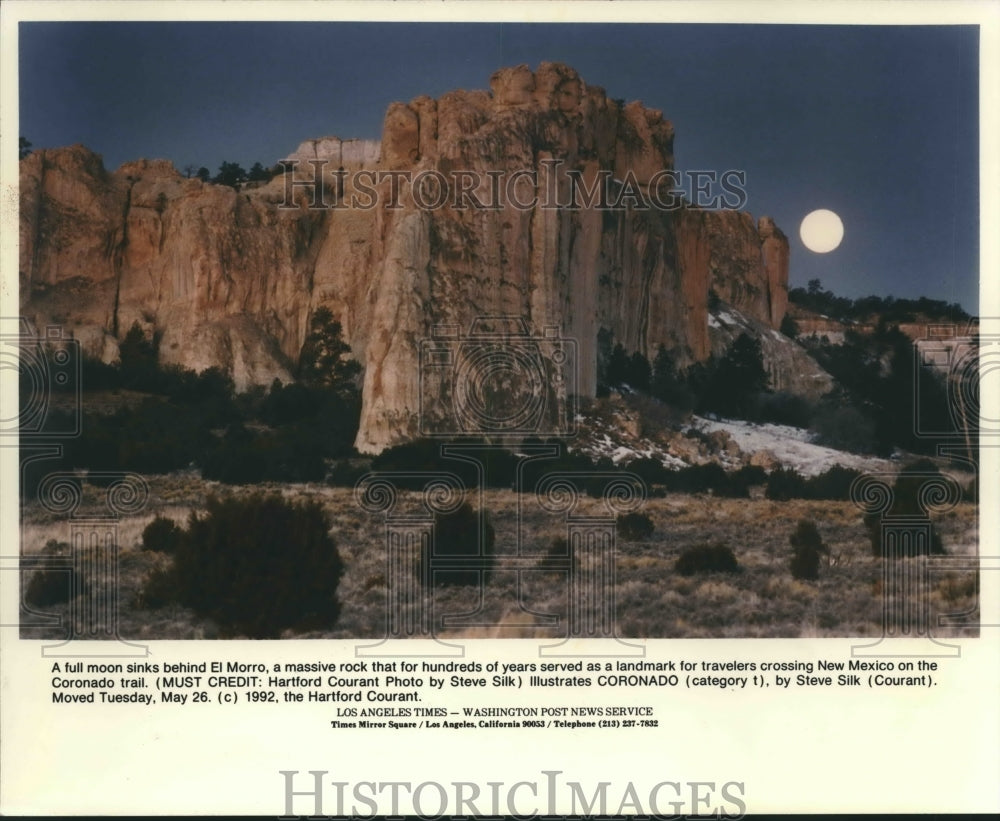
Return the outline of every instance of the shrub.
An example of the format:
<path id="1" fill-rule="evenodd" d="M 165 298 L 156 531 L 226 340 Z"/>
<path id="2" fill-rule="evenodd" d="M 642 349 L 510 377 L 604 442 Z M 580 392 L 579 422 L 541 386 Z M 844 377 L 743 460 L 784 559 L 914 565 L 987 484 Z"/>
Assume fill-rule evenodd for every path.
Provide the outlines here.
<path id="1" fill-rule="evenodd" d="M 753 474 L 743 474 L 742 470 L 730 473 L 724 473 L 712 488 L 713 495 L 721 497 L 738 498 L 749 498 L 749 487 L 756 478 Z"/>
<path id="2" fill-rule="evenodd" d="M 253 638 L 277 638 L 287 628 L 313 629 L 331 626 L 340 612 L 335 592 L 344 567 L 331 535 L 326 515 L 316 502 L 291 503 L 276 495 L 255 494 L 246 498 L 208 497 L 204 516 L 191 514 L 186 531 L 178 543 L 172 568 L 153 574 L 142 595 L 150 607 L 172 599 L 217 622 L 224 634 L 243 634 Z"/>
<path id="3" fill-rule="evenodd" d="M 820 500 L 850 500 L 850 487 L 855 479 L 860 475 L 860 471 L 835 465 L 823 473 L 808 479 L 805 483 L 805 498 Z"/>
<path id="4" fill-rule="evenodd" d="M 893 489 L 893 501 L 889 513 L 894 516 L 917 515 L 923 515 L 924 511 L 919 500 L 921 488 L 925 482 L 941 476 L 938 466 L 928 459 L 921 459 L 914 462 L 909 463 L 902 468 L 896 478 Z"/>
<path id="5" fill-rule="evenodd" d="M 783 502 L 792 499 L 839 500 L 849 500 L 851 484 L 861 473 L 856 470 L 835 465 L 826 471 L 813 477 L 806 479 L 791 468 L 780 468 L 772 471 L 767 480 L 766 498 Z"/>
<path id="6" fill-rule="evenodd" d="M 417 439 L 385 449 L 373 458 L 372 469 L 376 471 L 423 471 L 439 469 L 442 458 L 440 452 L 441 442 L 431 439 Z"/>
<path id="7" fill-rule="evenodd" d="M 198 410 L 192 406 L 180 405 L 158 399 L 148 398 L 137 406 L 120 409 L 112 415 L 85 413 L 82 421 L 83 435 L 66 441 L 64 462 L 66 466 L 101 471 L 133 470 L 142 473 L 165 473 L 184 468 L 210 448 L 214 440 Z"/>
<path id="8" fill-rule="evenodd" d="M 830 553 L 822 540 L 814 523 L 808 520 L 799 520 L 796 531 L 790 535 L 790 542 L 793 548 L 793 554 L 790 565 L 793 577 L 800 580 L 818 580 L 821 554 Z"/>
<path id="9" fill-rule="evenodd" d="M 699 573 L 719 572 L 734 573 L 739 571 L 739 564 L 731 549 L 722 543 L 710 544 L 699 544 L 684 551 L 675 563 L 675 572 L 685 576 L 689 576 Z"/>
<path id="10" fill-rule="evenodd" d="M 24 599 L 27 604 L 37 607 L 45 607 L 68 602 L 79 592 L 85 595 L 89 590 L 89 584 L 86 579 L 73 568 L 63 569 L 43 569 L 34 573 L 24 593 Z"/>
<path id="11" fill-rule="evenodd" d="M 939 472 L 937 466 L 929 460 L 923 459 L 905 466 L 898 475 L 893 487 L 893 502 L 887 514 L 890 518 L 910 516 L 923 517 L 925 513 L 919 501 L 920 489 L 926 480 Z M 882 514 L 867 514 L 863 521 L 868 534 L 873 556 L 884 557 L 886 547 L 882 538 Z M 929 544 L 919 546 L 913 540 L 910 552 L 899 552 L 896 557 L 910 555 L 942 555 L 946 554 L 942 541 L 935 528 L 931 524 Z"/>
<path id="12" fill-rule="evenodd" d="M 706 492 L 719 486 L 726 481 L 726 475 L 724 469 L 717 463 L 711 462 L 703 465 L 695 465 L 683 468 L 674 473 L 668 485 L 672 490 L 694 493 Z"/>
<path id="13" fill-rule="evenodd" d="M 225 436 L 200 459 L 202 478 L 217 480 L 229 484 L 249 484 L 263 481 L 266 476 L 266 468 L 263 451 L 254 440 L 258 438 L 241 424 L 234 424 L 227 429 Z"/>
<path id="14" fill-rule="evenodd" d="M 780 332 L 786 336 L 793 339 L 798 336 L 799 332 L 798 324 L 796 322 L 790 315 L 786 314 L 783 318 L 780 327 Z"/>
<path id="15" fill-rule="evenodd" d="M 174 406 L 188 408 L 196 417 L 200 426 L 212 428 L 224 426 L 239 418 L 239 410 L 235 398 L 233 379 L 216 366 L 198 373 L 175 366 L 167 366 L 161 369 L 162 390 L 170 397 Z"/>
<path id="16" fill-rule="evenodd" d="M 618 515 L 616 523 L 616 530 L 618 537 L 630 541 L 641 540 L 653 534 L 654 524 L 648 515 L 637 512 L 632 512 L 626 514 Z"/>
<path id="17" fill-rule="evenodd" d="M 495 567 L 494 543 L 495 535 L 488 511 L 483 511 L 482 522 L 482 533 L 480 533 L 480 515 L 469 503 L 465 503 L 454 512 L 435 515 L 433 544 L 425 544 L 421 553 L 417 570 L 418 576 L 422 583 L 434 585 L 475 585 L 489 581 Z"/>
<path id="18" fill-rule="evenodd" d="M 153 551 L 171 554 L 175 553 L 184 532 L 173 520 L 158 515 L 147 525 L 142 534 L 142 550 Z"/>
<path id="19" fill-rule="evenodd" d="M 882 517 L 877 514 L 866 514 L 863 520 L 869 538 L 872 554 L 877 558 L 885 558 L 886 548 L 882 538 Z M 947 551 L 945 550 L 939 534 L 932 524 L 930 528 L 930 542 L 926 546 L 918 547 L 915 542 L 911 543 L 910 550 L 897 552 L 894 557 L 899 558 L 920 555 L 945 555 Z"/>
<path id="20" fill-rule="evenodd" d="M 522 468 L 522 492 L 531 493 L 535 492 L 537 485 L 546 475 L 556 472 L 575 472 L 579 474 L 574 483 L 579 490 L 595 498 L 603 495 L 607 482 L 586 473 L 591 472 L 608 470 L 614 467 L 610 460 L 602 459 L 595 463 L 585 453 L 569 451 L 564 442 L 550 438 L 544 444 L 558 444 L 559 454 L 551 459 L 535 459 L 527 462 Z M 525 441 L 525 445 L 543 444 L 540 439 L 530 438 Z"/>
<path id="21" fill-rule="evenodd" d="M 563 537 L 557 537 L 552 540 L 549 548 L 537 565 L 538 569 L 547 573 L 561 573 L 565 571 L 567 560 L 569 556 L 569 546 L 567 540 Z"/>
<path id="22" fill-rule="evenodd" d="M 627 406 L 638 414 L 639 422 L 639 433 L 645 437 L 654 437 L 666 431 L 670 431 L 675 429 L 690 417 L 689 409 L 684 409 L 675 404 L 668 404 L 667 401 L 640 393 L 634 393 L 626 396 L 624 400 Z"/>
<path id="23" fill-rule="evenodd" d="M 778 468 L 769 475 L 765 492 L 766 498 L 778 501 L 786 501 L 793 498 L 804 498 L 806 484 L 804 478 L 791 468 Z"/>
<path id="24" fill-rule="evenodd" d="M 765 485 L 768 479 L 768 475 L 766 471 L 763 467 L 754 465 L 745 465 L 731 475 L 734 481 L 748 488 L 752 486 Z"/>
<path id="25" fill-rule="evenodd" d="M 172 568 L 158 568 L 150 574 L 135 600 L 136 606 L 142 608 L 161 608 L 173 603 L 181 603 L 183 599 L 183 593 L 176 574 Z"/>
<path id="26" fill-rule="evenodd" d="M 753 410 L 754 421 L 788 425 L 801 428 L 808 428 L 815 413 L 811 404 L 807 399 L 782 391 L 780 392 L 758 394 L 756 406 Z"/>
<path id="27" fill-rule="evenodd" d="M 481 470 L 485 487 L 509 489 L 513 485 L 518 459 L 512 451 L 498 447 L 488 447 L 484 440 L 469 439 L 460 443 L 470 448 L 462 454 L 479 461 L 480 469 L 463 459 L 447 456 L 442 453 L 442 447 L 447 442 L 433 439 L 418 439 L 386 449 L 372 460 L 371 466 L 373 471 L 397 471 L 444 472 L 456 474 L 466 486 L 471 487 L 478 485 Z M 401 486 L 419 490 L 424 486 L 425 478 L 415 478 L 411 480 L 396 480 Z M 551 462 L 544 462 L 544 470 L 551 470 Z"/>
<path id="28" fill-rule="evenodd" d="M 260 419 L 270 426 L 288 424 L 315 415 L 319 409 L 320 397 L 317 392 L 300 383 L 293 383 L 285 386 L 276 378 L 261 403 L 260 412 Z"/>
<path id="29" fill-rule="evenodd" d="M 331 468 L 326 477 L 326 483 L 333 486 L 350 487 L 354 487 L 358 480 L 370 470 L 370 464 L 366 462 L 362 463 L 353 463 L 348 460 L 340 460 Z"/>
<path id="30" fill-rule="evenodd" d="M 867 454 L 875 452 L 875 423 L 859 410 L 850 406 L 828 407 L 816 414 L 811 425 L 816 434 L 816 442 L 829 447 L 854 453 Z"/>
<path id="31" fill-rule="evenodd" d="M 626 469 L 642 478 L 648 485 L 657 484 L 665 484 L 669 482 L 671 477 L 672 472 L 663 465 L 658 459 L 651 457 L 644 457 L 628 463 Z"/>
<path id="32" fill-rule="evenodd" d="M 271 433 L 253 433 L 241 424 L 231 425 L 224 437 L 202 459 L 202 477 L 230 484 L 248 484 L 266 481 L 289 482 L 321 481 L 325 477 L 326 469 L 321 450 L 306 430 L 290 428 Z"/>

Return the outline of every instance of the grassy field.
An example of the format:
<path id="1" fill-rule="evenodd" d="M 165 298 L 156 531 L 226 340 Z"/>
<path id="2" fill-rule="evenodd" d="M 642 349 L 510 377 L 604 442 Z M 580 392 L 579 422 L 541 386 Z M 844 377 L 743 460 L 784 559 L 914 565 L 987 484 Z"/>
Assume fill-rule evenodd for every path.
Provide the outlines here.
<path id="1" fill-rule="evenodd" d="M 652 536 L 640 541 L 617 541 L 615 609 L 617 635 L 634 638 L 699 637 L 862 637 L 882 634 L 882 560 L 872 557 L 860 511 L 849 502 L 769 501 L 757 490 L 751 500 L 720 498 L 707 494 L 672 494 L 648 500 L 643 509 L 656 526 Z M 141 550 L 141 531 L 158 514 L 184 524 L 191 510 L 201 510 L 206 495 L 226 489 L 192 473 L 148 477 L 151 498 L 143 512 L 119 521 L 119 636 L 128 639 L 209 639 L 226 637 L 217 625 L 176 604 L 151 610 L 142 606 L 140 592 L 151 571 L 172 561 L 167 555 Z M 387 616 L 385 530 L 383 518 L 360 509 L 350 489 L 304 484 L 264 488 L 293 499 L 317 499 L 324 507 L 346 569 L 337 590 L 342 615 L 325 630 L 302 633 L 287 630 L 283 638 L 342 639 L 383 637 Z M 476 588 L 444 588 L 426 594 L 422 606 L 432 606 L 436 616 L 479 610 L 476 616 L 437 632 L 442 637 L 557 637 L 566 635 L 569 592 L 565 572 L 499 569 L 480 598 Z M 542 556 L 565 531 L 563 520 L 540 509 L 527 494 L 518 527 L 517 496 L 509 491 L 485 491 L 483 498 L 496 532 L 496 550 L 499 556 L 515 554 L 517 533 L 521 533 L 523 554 Z M 947 614 L 964 614 L 969 627 L 933 627 L 934 636 L 978 636 L 978 579 L 975 571 L 954 570 L 930 574 L 929 600 L 932 626 Z M 29 556 L 64 553 L 70 527 L 32 501 L 22 509 L 22 553 Z M 800 519 L 813 520 L 830 552 L 815 582 L 795 580 L 790 572 L 790 537 Z M 681 576 L 673 565 L 684 549 L 705 542 L 728 544 L 740 562 L 741 572 Z M 978 540 L 976 506 L 964 503 L 935 520 L 947 552 L 954 556 L 976 556 Z M 103 490 L 84 484 L 84 499 L 78 515 L 99 514 Z M 30 639 L 62 638 L 64 629 L 22 627 L 21 636 Z M 596 512 L 598 502 L 584 498 L 580 513 Z M 44 611 L 67 615 L 69 604 L 48 605 Z M 416 505 L 417 494 L 403 494 L 403 504 Z M 251 488 L 231 488 L 234 493 L 249 493 Z"/>

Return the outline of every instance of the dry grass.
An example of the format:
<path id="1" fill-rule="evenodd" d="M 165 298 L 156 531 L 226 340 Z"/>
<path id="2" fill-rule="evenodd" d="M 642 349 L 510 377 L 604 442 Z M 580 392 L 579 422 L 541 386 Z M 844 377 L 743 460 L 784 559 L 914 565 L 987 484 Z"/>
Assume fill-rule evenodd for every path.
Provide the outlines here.
<path id="1" fill-rule="evenodd" d="M 716 498 L 708 495 L 672 494 L 648 501 L 644 509 L 654 522 L 656 532 L 644 542 L 617 542 L 615 598 L 616 630 L 621 637 L 844 637 L 880 635 L 882 629 L 881 560 L 872 558 L 859 511 L 847 502 L 745 500 Z M 443 588 L 424 595 L 402 615 L 415 614 L 418 607 L 432 608 L 440 637 L 565 637 L 569 597 L 566 571 L 503 569 L 503 557 L 517 555 L 518 497 L 508 491 L 486 491 L 483 501 L 492 514 L 501 566 L 481 596 L 475 588 Z M 337 591 L 342 604 L 339 621 L 323 632 L 286 633 L 286 638 L 380 638 L 386 631 L 387 573 L 384 520 L 357 507 L 352 490 L 305 483 L 268 488 L 290 498 L 320 500 L 326 511 L 346 569 Z M 119 634 L 125 639 L 188 639 L 217 637 L 217 627 L 180 606 L 144 609 L 139 594 L 150 573 L 171 559 L 141 550 L 141 532 L 157 513 L 184 524 L 191 509 L 200 509 L 206 496 L 222 488 L 188 473 L 149 477 L 150 503 L 142 513 L 119 522 Z M 932 573 L 929 600 L 935 636 L 978 635 L 978 580 L 975 571 Z M 791 577 L 789 536 L 803 517 L 814 521 L 831 552 L 816 582 L 797 581 Z M 565 524 L 524 495 L 520 519 L 521 553 L 542 560 L 555 538 L 565 537 Z M 683 550 L 703 542 L 728 544 L 740 562 L 740 573 L 682 577 L 674 572 L 674 563 Z M 950 555 L 977 555 L 976 506 L 964 504 L 935 522 Z M 50 540 L 69 541 L 69 525 L 31 503 L 23 511 L 23 554 L 41 555 Z M 102 491 L 85 485 L 81 515 L 100 513 Z M 22 627 L 24 638 L 62 638 L 62 630 Z M 592 515 L 601 510 L 597 501 L 584 499 L 577 514 Z M 417 510 L 418 494 L 402 494 L 403 509 Z M 50 608 L 65 617 L 69 605 Z M 449 624 L 441 626 L 446 614 L 454 616 Z"/>

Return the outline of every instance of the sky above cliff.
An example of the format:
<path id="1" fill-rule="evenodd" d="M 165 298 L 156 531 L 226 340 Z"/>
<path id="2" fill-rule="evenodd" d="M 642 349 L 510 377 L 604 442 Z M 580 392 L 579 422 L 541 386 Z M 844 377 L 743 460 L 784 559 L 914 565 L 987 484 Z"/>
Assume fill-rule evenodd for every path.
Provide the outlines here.
<path id="1" fill-rule="evenodd" d="M 610 97 L 641 101 L 674 122 L 676 168 L 683 170 L 746 171 L 747 208 L 754 216 L 771 215 L 791 240 L 791 286 L 802 286 L 815 277 L 837 295 L 930 296 L 977 310 L 979 253 L 978 33 L 975 27 L 778 26 L 606 24 L 148 23 L 22 23 L 19 28 L 20 132 L 38 148 L 83 143 L 102 155 L 109 170 L 138 157 L 171 159 L 178 168 L 203 165 L 215 172 L 223 161 L 272 165 L 305 139 L 322 136 L 378 138 L 388 103 L 460 88 L 487 88 L 491 73 L 503 66 L 559 60 L 576 68 L 586 83 L 603 87 Z M 799 224 L 808 213 L 822 207 L 839 213 L 846 231 L 840 247 L 826 255 L 810 252 L 799 239 Z"/>

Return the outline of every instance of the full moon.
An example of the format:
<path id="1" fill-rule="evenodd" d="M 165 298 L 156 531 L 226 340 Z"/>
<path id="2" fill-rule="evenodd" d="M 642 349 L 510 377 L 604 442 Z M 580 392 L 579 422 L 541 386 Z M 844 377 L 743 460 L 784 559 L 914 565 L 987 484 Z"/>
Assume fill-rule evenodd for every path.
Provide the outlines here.
<path id="1" fill-rule="evenodd" d="M 800 236 L 804 245 L 814 253 L 827 253 L 837 248 L 841 243 L 844 233 L 843 223 L 837 214 L 830 210 L 820 209 L 809 213 L 803 220 L 800 227 Z"/>

